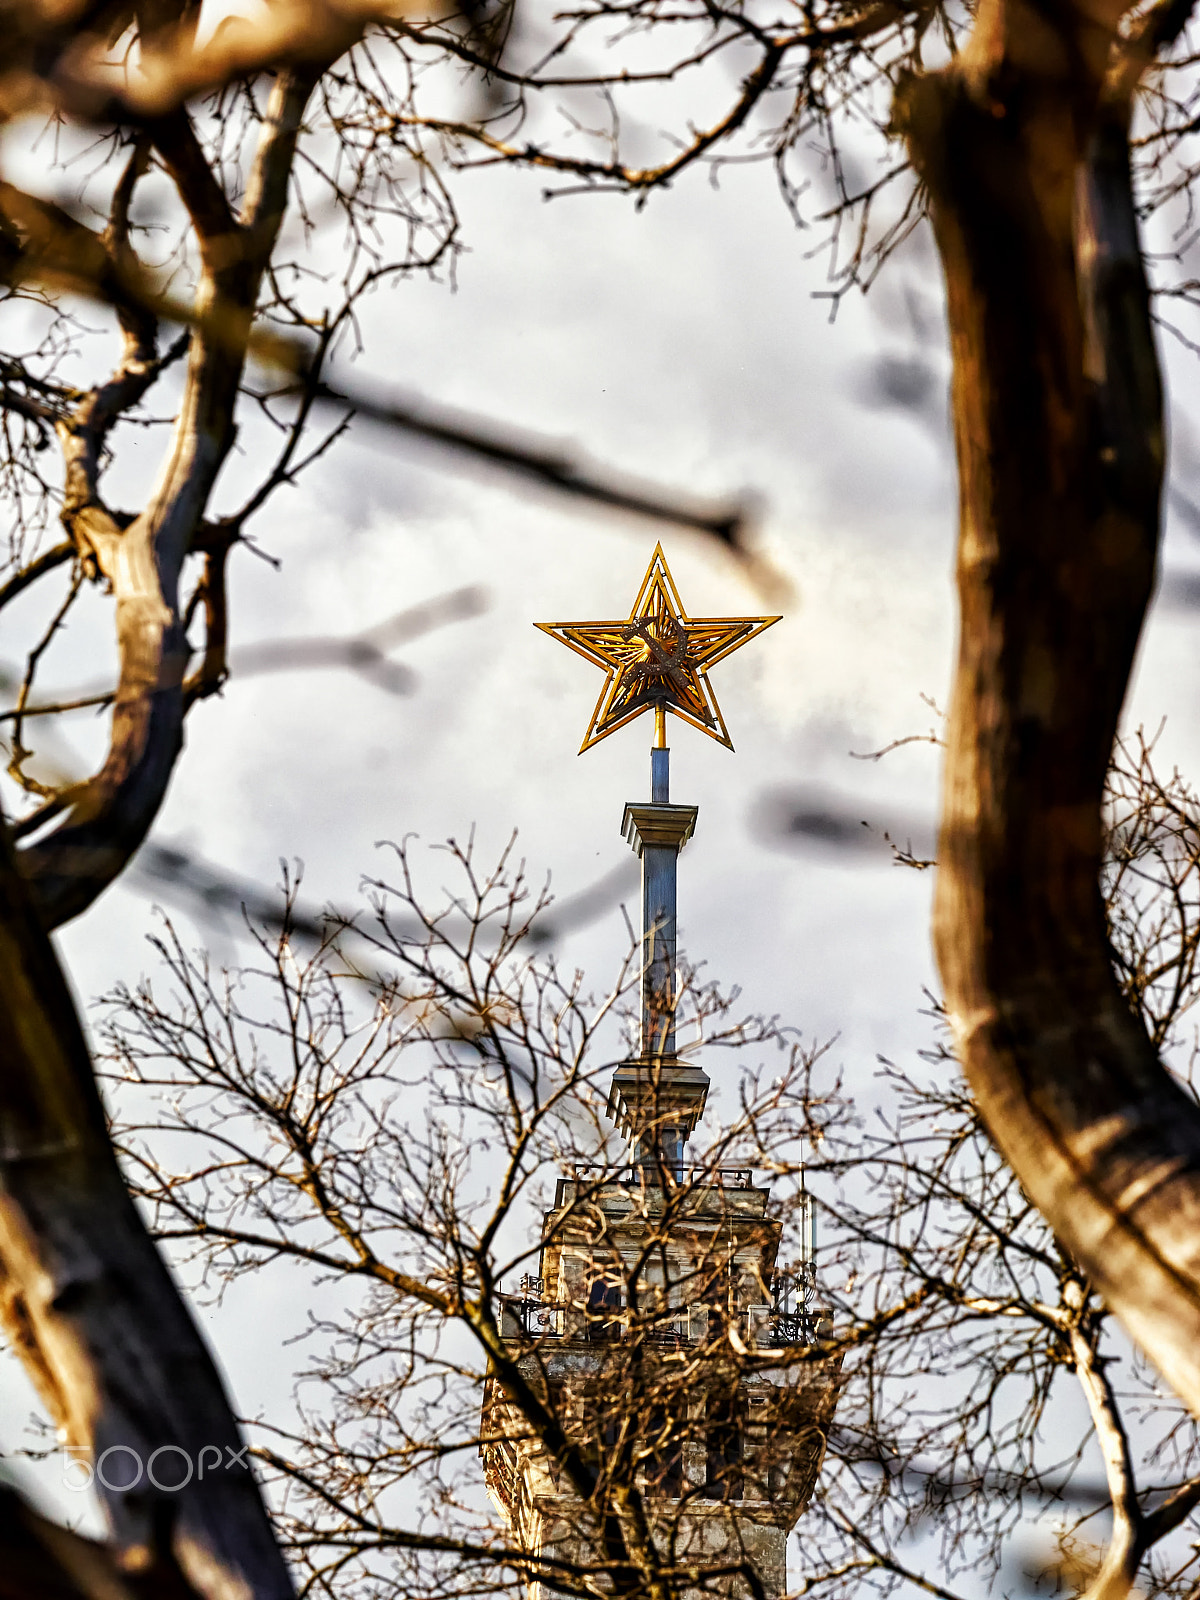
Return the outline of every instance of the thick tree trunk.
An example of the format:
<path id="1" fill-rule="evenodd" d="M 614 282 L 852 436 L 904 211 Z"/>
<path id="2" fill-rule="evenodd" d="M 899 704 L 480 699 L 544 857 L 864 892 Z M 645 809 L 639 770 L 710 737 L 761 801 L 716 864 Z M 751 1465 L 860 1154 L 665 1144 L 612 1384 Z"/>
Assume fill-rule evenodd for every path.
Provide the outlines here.
<path id="1" fill-rule="evenodd" d="M 131 1572 L 160 1571 L 162 1595 L 187 1592 L 213 1600 L 282 1600 L 293 1593 L 219 1375 L 159 1253 L 139 1220 L 113 1157 L 87 1050 L 68 987 L 0 829 L 0 1322 L 40 1390 L 65 1445 L 77 1452 L 81 1480 L 95 1467 L 95 1486 L 107 1514 L 119 1563 Z"/>
<path id="2" fill-rule="evenodd" d="M 948 730 L 934 943 L 963 1064 L 990 1130 L 1036 1204 L 1168 1380 L 1200 1416 L 1200 1112 L 1162 1066 L 1113 977 L 1100 892 L 1102 788 L 1156 567 L 1163 451 L 1158 371 L 1130 189 L 1126 114 L 1103 93 L 1112 35 L 1065 9 L 1047 17 L 1007 0 L 984 0 L 969 49 L 945 70 L 909 81 L 898 94 L 897 118 L 927 189 L 947 286 L 960 483 L 960 648 Z"/>

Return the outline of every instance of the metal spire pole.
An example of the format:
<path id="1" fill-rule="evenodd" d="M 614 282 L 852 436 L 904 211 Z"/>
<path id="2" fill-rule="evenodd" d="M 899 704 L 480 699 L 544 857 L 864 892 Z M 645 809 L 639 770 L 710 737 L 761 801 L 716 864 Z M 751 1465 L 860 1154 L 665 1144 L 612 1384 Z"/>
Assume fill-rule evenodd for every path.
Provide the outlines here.
<path id="1" fill-rule="evenodd" d="M 665 742 L 665 707 L 656 707 L 656 743 L 651 752 L 651 805 L 626 805 L 621 831 L 642 860 L 642 932 L 643 942 L 642 1007 L 639 1052 L 645 1058 L 675 1054 L 675 1007 L 677 995 L 677 869 L 679 852 L 693 833 L 698 808 L 671 806 L 669 795 L 669 750 Z"/>
<path id="2" fill-rule="evenodd" d="M 621 831 L 642 862 L 642 958 L 639 1054 L 615 1071 L 609 1109 L 634 1145 L 635 1159 L 644 1167 L 661 1165 L 681 1177 L 685 1144 L 702 1114 L 709 1084 L 706 1073 L 680 1060 L 676 1052 L 677 958 L 677 870 L 679 853 L 694 831 L 699 808 L 672 804 L 669 797 L 669 750 L 665 743 L 665 706 L 656 706 L 656 743 L 651 752 L 651 802 L 626 804 Z"/>
<path id="3" fill-rule="evenodd" d="M 642 1168 L 682 1173 L 683 1147 L 702 1115 L 710 1080 L 700 1069 L 680 1060 L 676 1050 L 677 962 L 677 855 L 694 831 L 698 808 L 671 804 L 669 792 L 669 751 L 666 745 L 666 711 L 730 749 L 734 748 L 708 677 L 709 669 L 778 621 L 778 617 L 691 618 L 684 609 L 661 548 L 657 546 L 628 619 L 587 622 L 538 623 L 538 627 L 607 673 L 580 753 L 650 710 L 655 714 L 655 743 L 651 753 L 651 799 L 625 806 L 621 831 L 642 862 L 642 962 L 638 1053 L 614 1072 L 608 1111 L 632 1143 Z"/>

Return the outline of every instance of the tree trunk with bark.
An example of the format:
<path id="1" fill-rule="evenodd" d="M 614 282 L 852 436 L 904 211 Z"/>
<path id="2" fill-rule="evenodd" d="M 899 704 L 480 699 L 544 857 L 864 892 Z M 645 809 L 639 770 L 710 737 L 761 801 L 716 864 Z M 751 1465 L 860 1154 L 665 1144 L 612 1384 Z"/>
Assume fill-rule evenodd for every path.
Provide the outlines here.
<path id="1" fill-rule="evenodd" d="M 95 1487 L 108 1518 L 119 1565 L 132 1574 L 159 1573 L 162 1593 L 193 1594 L 216 1600 L 290 1596 L 293 1592 L 221 1381 L 198 1329 L 135 1209 L 113 1155 L 86 1045 L 66 981 L 7 842 L 0 830 L 0 1261 L 0 1323 L 35 1383 L 66 1448 L 76 1453 L 82 1482 L 95 1465 Z"/>
<path id="2" fill-rule="evenodd" d="M 1103 785 L 1156 570 L 1164 453 L 1160 380 L 1129 174 L 1129 50 L 1115 38 L 1120 11 L 1045 13 L 1009 0 L 985 0 L 968 48 L 945 69 L 906 81 L 897 95 L 897 119 L 927 191 L 945 276 L 954 370 L 953 408 L 960 477 L 960 647 L 948 726 L 934 941 L 961 1058 L 991 1132 L 1034 1202 L 1170 1383 L 1200 1416 L 1200 1111 L 1164 1067 L 1115 981 L 1100 890 Z"/>

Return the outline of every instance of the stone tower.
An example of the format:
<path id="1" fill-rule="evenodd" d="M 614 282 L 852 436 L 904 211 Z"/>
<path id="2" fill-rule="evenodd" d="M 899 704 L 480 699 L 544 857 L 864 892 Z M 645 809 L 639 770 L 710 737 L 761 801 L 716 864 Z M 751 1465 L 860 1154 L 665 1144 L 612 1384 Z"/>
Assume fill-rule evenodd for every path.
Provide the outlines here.
<path id="1" fill-rule="evenodd" d="M 837 1395 L 839 1360 L 820 1354 L 812 1214 L 806 1199 L 803 1258 L 790 1273 L 778 1261 L 782 1228 L 754 1171 L 693 1164 L 687 1147 L 705 1108 L 710 1079 L 676 1051 L 676 888 L 678 855 L 695 830 L 698 808 L 670 803 L 667 713 L 733 749 L 707 671 L 779 618 L 692 618 L 685 614 L 660 545 L 656 549 L 628 620 L 537 625 L 607 674 L 582 751 L 651 710 L 655 719 L 650 801 L 626 805 L 621 829 L 642 867 L 642 968 L 639 1049 L 613 1071 L 607 1115 L 628 1144 L 628 1154 L 564 1172 L 543 1220 L 539 1272 L 501 1302 L 500 1335 L 516 1363 L 505 1388 L 491 1375 L 485 1389 L 481 1449 L 487 1486 L 518 1547 L 538 1560 L 528 1571 L 533 1600 L 554 1594 L 556 1576 L 600 1590 L 674 1596 L 786 1592 L 786 1539 L 813 1492 Z"/>

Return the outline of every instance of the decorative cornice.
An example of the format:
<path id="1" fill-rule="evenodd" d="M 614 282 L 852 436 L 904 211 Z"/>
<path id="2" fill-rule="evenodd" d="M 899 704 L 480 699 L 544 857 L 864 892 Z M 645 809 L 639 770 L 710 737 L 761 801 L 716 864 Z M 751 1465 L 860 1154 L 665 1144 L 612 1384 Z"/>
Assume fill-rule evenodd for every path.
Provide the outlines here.
<path id="1" fill-rule="evenodd" d="M 654 1125 L 686 1123 L 688 1136 L 702 1116 L 710 1083 L 707 1074 L 698 1067 L 680 1062 L 676 1056 L 629 1059 L 616 1068 L 612 1079 L 607 1110 L 609 1115 L 626 1136 L 648 1133 Z"/>
<path id="2" fill-rule="evenodd" d="M 636 803 L 626 803 L 622 821 L 622 834 L 640 858 L 646 846 L 666 846 L 680 850 L 693 835 L 698 814 L 698 806 Z"/>

